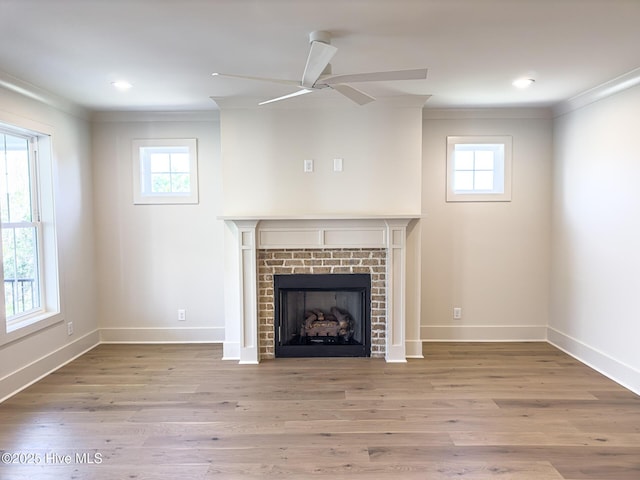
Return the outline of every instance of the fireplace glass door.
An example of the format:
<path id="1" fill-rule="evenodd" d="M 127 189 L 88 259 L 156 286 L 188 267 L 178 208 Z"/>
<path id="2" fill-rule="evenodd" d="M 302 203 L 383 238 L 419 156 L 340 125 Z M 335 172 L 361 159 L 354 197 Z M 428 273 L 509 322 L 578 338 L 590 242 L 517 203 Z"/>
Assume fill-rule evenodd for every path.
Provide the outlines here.
<path id="1" fill-rule="evenodd" d="M 370 356 L 370 288 L 371 282 L 369 274 L 305 274 L 301 275 L 274 275 L 275 323 L 275 357 L 344 356 Z"/>

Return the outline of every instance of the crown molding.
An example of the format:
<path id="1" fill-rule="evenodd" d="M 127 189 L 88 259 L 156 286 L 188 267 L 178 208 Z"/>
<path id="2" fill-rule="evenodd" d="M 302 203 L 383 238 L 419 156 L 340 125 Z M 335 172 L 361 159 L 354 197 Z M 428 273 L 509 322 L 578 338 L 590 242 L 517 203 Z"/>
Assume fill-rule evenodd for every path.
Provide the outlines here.
<path id="1" fill-rule="evenodd" d="M 553 107 L 553 113 L 554 117 L 558 117 L 623 91 L 638 85 L 640 85 L 640 67 L 579 94 L 564 101 L 560 102 Z"/>
<path id="2" fill-rule="evenodd" d="M 185 111 L 96 111 L 91 114 L 91 121 L 96 123 L 121 122 L 186 122 L 190 121 L 195 122 L 215 122 L 219 121 L 220 114 L 218 110 L 212 109 L 211 110 Z"/>
<path id="3" fill-rule="evenodd" d="M 551 109 L 541 107 L 533 108 L 509 108 L 506 107 L 502 108 L 423 108 L 423 119 L 439 120 L 446 119 L 512 119 L 551 118 L 552 114 Z"/>
<path id="4" fill-rule="evenodd" d="M 6 73 L 0 70 L 0 86 L 6 89 L 14 92 L 18 94 L 72 115 L 86 120 L 89 119 L 89 110 L 79 105 L 64 98 L 54 94 L 37 86 Z"/>

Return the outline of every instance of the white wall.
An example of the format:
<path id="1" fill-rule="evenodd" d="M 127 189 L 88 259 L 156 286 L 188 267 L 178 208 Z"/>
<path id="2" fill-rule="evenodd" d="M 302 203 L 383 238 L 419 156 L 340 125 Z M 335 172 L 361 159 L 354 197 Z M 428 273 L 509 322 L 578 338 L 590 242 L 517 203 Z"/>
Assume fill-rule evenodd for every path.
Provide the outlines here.
<path id="1" fill-rule="evenodd" d="M 425 111 L 423 135 L 423 210 L 426 215 L 422 222 L 422 337 L 423 341 L 472 340 L 484 341 L 517 340 L 545 340 L 548 320 L 549 294 L 551 162 L 552 156 L 552 122 L 549 113 L 543 110 L 521 111 Z M 452 135 L 510 135 L 513 139 L 512 202 L 450 203 L 445 202 L 446 160 L 446 137 Z M 454 321 L 452 313 L 454 307 L 462 307 L 462 318 Z"/>
<path id="2" fill-rule="evenodd" d="M 62 313 L 55 325 L 0 347 L 0 400 L 63 364 L 98 343 L 94 265 L 94 240 L 92 211 L 93 207 L 89 125 L 87 121 L 77 116 L 80 112 L 67 113 L 44 103 L 0 87 L 0 121 L 37 130 L 37 125 L 43 125 L 44 129 L 52 133 L 53 159 L 57 173 L 55 184 L 55 207 L 59 256 L 61 305 Z M 74 335 L 67 336 L 66 322 L 74 322 Z"/>
<path id="3" fill-rule="evenodd" d="M 638 144 L 638 113 L 640 109 L 640 87 L 635 87 L 557 118 L 554 129 L 555 163 L 554 173 L 552 299 L 549 340 L 640 394 L 640 315 L 637 302 L 640 289 L 640 151 Z"/>
<path id="4" fill-rule="evenodd" d="M 198 114 L 145 114 L 141 113 L 103 114 L 95 117 L 92 133 L 95 187 L 95 221 L 98 286 L 98 312 L 102 340 L 107 342 L 200 341 L 222 341 L 224 337 L 223 250 L 223 222 L 216 219 L 221 213 L 221 182 L 219 126 L 215 112 Z M 196 205 L 134 205 L 132 181 L 132 140 L 155 138 L 197 138 L 200 202 Z M 186 309 L 186 322 L 177 320 L 177 309 Z"/>
<path id="5" fill-rule="evenodd" d="M 224 168 L 224 215 L 260 215 L 403 214 L 420 213 L 421 141 L 421 106 L 396 107 L 381 101 L 382 105 L 371 104 L 363 107 L 339 106 L 332 108 L 226 108 L 222 105 L 221 118 L 222 152 Z M 303 159 L 314 159 L 314 173 L 303 172 Z M 343 173 L 333 172 L 333 158 L 343 158 Z"/>
<path id="6" fill-rule="evenodd" d="M 423 123 L 413 108 L 313 112 L 297 108 L 275 118 L 272 111 L 234 109 L 224 113 L 223 134 L 230 141 L 223 172 L 219 123 L 212 115 L 101 114 L 91 126 L 78 111 L 67 112 L 0 87 L 0 122 L 48 125 L 54 133 L 53 146 L 58 175 L 56 205 L 63 314 L 60 324 L 0 347 L 0 400 L 98 343 L 100 327 L 105 341 L 222 341 L 224 337 L 224 226 L 216 215 L 254 215 L 423 213 L 414 258 L 420 258 L 422 340 L 541 340 L 545 338 L 632 389 L 640 393 L 640 323 L 634 301 L 639 290 L 640 245 L 640 161 L 635 137 L 640 98 L 639 86 L 557 118 L 555 122 L 539 112 L 529 115 L 488 112 L 429 112 Z M 132 138 L 198 138 L 201 204 L 193 206 L 134 206 L 132 202 L 131 142 Z M 513 201 L 508 203 L 445 203 L 446 135 L 513 135 Z M 312 175 L 302 173 L 302 159 L 314 158 L 316 170 Z M 344 158 L 344 172 L 336 175 L 330 168 L 334 157 Z M 187 322 L 177 322 L 177 308 L 187 309 Z M 462 320 L 451 319 L 454 305 L 463 308 Z M 74 321 L 74 335 L 67 336 L 66 321 Z"/>

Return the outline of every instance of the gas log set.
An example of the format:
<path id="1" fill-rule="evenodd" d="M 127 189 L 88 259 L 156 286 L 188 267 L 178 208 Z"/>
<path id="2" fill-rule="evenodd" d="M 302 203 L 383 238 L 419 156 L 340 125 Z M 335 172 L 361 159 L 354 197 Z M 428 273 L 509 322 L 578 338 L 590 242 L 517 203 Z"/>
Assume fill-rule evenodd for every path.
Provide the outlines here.
<path id="1" fill-rule="evenodd" d="M 349 313 L 333 306 L 328 314 L 318 309 L 315 309 L 305 312 L 305 319 L 300 329 L 300 338 L 308 341 L 327 342 L 325 341 L 342 342 L 349 343 L 354 335 L 354 319 Z"/>

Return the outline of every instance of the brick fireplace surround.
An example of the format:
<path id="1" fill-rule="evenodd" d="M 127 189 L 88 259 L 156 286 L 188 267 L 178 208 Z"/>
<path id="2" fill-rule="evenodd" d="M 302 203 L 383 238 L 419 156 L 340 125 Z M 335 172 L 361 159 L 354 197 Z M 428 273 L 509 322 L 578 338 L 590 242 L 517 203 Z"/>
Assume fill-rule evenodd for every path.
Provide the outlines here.
<path id="1" fill-rule="evenodd" d="M 262 359 L 274 358 L 274 313 L 273 274 L 366 273 L 371 275 L 372 284 L 371 301 L 372 347 L 371 356 L 383 357 L 389 362 L 406 362 L 407 357 L 422 357 L 420 339 L 412 340 L 407 353 L 406 330 L 406 312 L 407 276 L 406 259 L 407 227 L 413 216 L 370 217 L 351 218 L 308 218 L 272 217 L 253 218 L 223 217 L 231 237 L 230 264 L 225 282 L 230 291 L 225 293 L 225 338 L 223 358 L 245 364 L 256 364 Z"/>
<path id="2" fill-rule="evenodd" d="M 258 273 L 258 297 L 259 353 L 261 359 L 274 358 L 274 289 L 273 274 L 314 274 L 363 273 L 371 275 L 371 357 L 384 357 L 386 313 L 386 251 L 382 249 L 363 249 L 298 249 L 262 249 L 258 251 L 257 269 Z"/>

